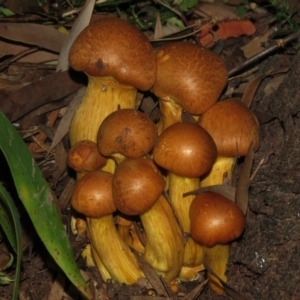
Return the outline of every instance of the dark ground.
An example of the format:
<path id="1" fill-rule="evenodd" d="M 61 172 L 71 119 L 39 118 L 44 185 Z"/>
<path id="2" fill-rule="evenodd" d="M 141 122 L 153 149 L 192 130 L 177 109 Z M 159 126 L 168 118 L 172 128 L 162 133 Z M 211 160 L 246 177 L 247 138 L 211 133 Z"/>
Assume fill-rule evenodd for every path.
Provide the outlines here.
<path id="1" fill-rule="evenodd" d="M 250 191 L 249 210 L 247 220 L 247 229 L 241 240 L 232 246 L 231 261 L 229 268 L 229 283 L 235 287 L 244 295 L 245 299 L 300 299 L 300 195 L 300 125 L 299 121 L 300 101 L 300 86 L 299 82 L 300 68 L 300 53 L 298 52 L 294 57 L 280 54 L 275 55 L 262 64 L 260 71 L 262 74 L 270 70 L 284 66 L 291 60 L 291 68 L 279 88 L 270 97 L 263 97 L 262 91 L 268 80 L 263 83 L 253 102 L 252 109 L 274 116 L 273 120 L 261 126 L 261 145 L 255 156 L 255 166 L 264 159 L 254 179 Z"/>
<path id="2" fill-rule="evenodd" d="M 250 189 L 249 209 L 247 217 L 247 228 L 242 238 L 232 244 L 230 261 L 228 265 L 228 272 L 229 284 L 242 294 L 243 299 L 251 300 L 280 299 L 300 300 L 300 172 L 300 52 L 289 54 L 284 49 L 262 61 L 257 76 L 282 67 L 291 66 L 279 88 L 269 96 L 264 96 L 264 89 L 270 81 L 270 77 L 264 79 L 253 101 L 251 108 L 267 116 L 271 116 L 270 121 L 261 125 L 261 141 L 259 150 L 255 153 L 254 170 L 258 167 Z M 20 299 L 44 300 L 49 299 L 79 299 L 78 293 L 58 276 L 59 272 L 35 236 L 31 232 L 27 232 L 29 243 L 24 242 L 24 255 L 22 267 L 22 274 Z M 140 287 L 119 287 L 115 285 L 108 285 L 107 293 L 103 292 L 102 299 L 111 299 L 128 300 L 131 295 L 140 295 Z M 0 286 L 0 299 L 10 299 L 12 286 Z M 53 282 L 57 279 L 65 288 L 66 294 L 59 295 L 53 288 Z M 75 254 L 79 254 L 82 244 L 70 234 L 70 238 Z M 224 296 L 211 295 L 207 289 L 204 294 L 196 299 L 229 299 Z M 69 208 L 65 207 L 62 211 L 62 218 L 66 224 L 71 214 Z M 190 283 L 181 287 L 185 293 L 193 289 L 197 283 Z M 83 262 L 79 259 L 78 264 L 86 270 Z M 97 279 L 97 273 L 91 272 L 91 276 Z M 104 287 L 100 282 L 99 286 Z"/>

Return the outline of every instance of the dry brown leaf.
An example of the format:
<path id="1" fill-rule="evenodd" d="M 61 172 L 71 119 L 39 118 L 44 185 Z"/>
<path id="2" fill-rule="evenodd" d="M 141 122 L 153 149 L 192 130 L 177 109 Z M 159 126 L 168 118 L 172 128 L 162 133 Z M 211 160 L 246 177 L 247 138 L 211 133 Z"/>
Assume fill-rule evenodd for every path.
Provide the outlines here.
<path id="1" fill-rule="evenodd" d="M 59 53 L 65 40 L 66 40 L 66 35 L 60 32 L 53 27 L 43 25 L 27 23 L 0 23 L 0 36 L 6 39 L 31 45 L 40 47 L 41 48 L 53 51 L 54 52 Z"/>
<path id="2" fill-rule="evenodd" d="M 144 273 L 149 282 L 152 286 L 153 288 L 156 292 L 158 296 L 170 297 L 169 296 L 169 290 L 168 292 L 165 286 L 162 282 L 163 279 L 158 275 L 154 269 L 149 266 L 142 256 L 135 252 L 135 255 L 137 259 L 139 265 L 141 269 Z"/>
<path id="3" fill-rule="evenodd" d="M 206 270 L 218 279 L 222 285 L 224 289 L 224 290 L 229 297 L 233 300 L 245 300 L 245 296 L 244 298 L 241 294 L 231 287 L 225 282 L 210 268 L 205 259 L 204 258 L 204 263 L 203 263 Z"/>
<path id="4" fill-rule="evenodd" d="M 274 29 L 273 28 L 269 28 L 271 29 L 266 30 L 263 35 L 260 36 L 253 39 L 248 43 L 242 47 L 241 46 L 241 50 L 244 52 L 244 56 L 247 58 L 251 57 L 264 50 L 264 49 L 263 45 L 267 42 L 270 36 L 274 33 Z"/>
<path id="5" fill-rule="evenodd" d="M 5 3 L 5 7 L 16 13 L 21 15 L 25 12 L 31 11 L 33 10 L 37 11 L 41 10 L 40 6 L 38 5 L 38 1 L 34 0 L 6 0 Z"/>
<path id="6" fill-rule="evenodd" d="M 6 115 L 13 122 L 25 115 L 31 111 L 47 103 L 57 100 L 61 99 L 75 92 L 80 89 L 83 85 L 73 81 L 71 78 L 69 73 L 66 70 L 65 72 L 55 73 L 40 80 L 32 83 L 22 88 L 10 96 L 0 103 L 0 108 Z"/>
<path id="7" fill-rule="evenodd" d="M 53 284 L 52 283 L 52 288 L 48 296 L 47 300 L 53 300 L 62 299 L 64 293 L 64 289 L 66 282 L 65 278 L 62 273 L 58 273 L 58 274 Z"/>
<path id="8" fill-rule="evenodd" d="M 31 53 L 19 59 L 18 62 L 29 63 L 41 63 L 58 60 L 59 55 L 54 53 L 42 50 L 40 50 L 33 53 Z M 29 49 L 30 48 L 23 45 L 21 45 L 17 44 L 4 41 L 5 40 L 0 40 L 0 57 L 15 55 L 16 55 Z"/>
<path id="9" fill-rule="evenodd" d="M 196 7 L 197 11 L 201 12 L 203 17 L 207 19 L 208 15 L 210 18 L 215 18 L 219 19 L 217 20 L 238 18 L 238 17 L 234 12 L 235 8 L 224 4 L 220 2 L 216 2 L 212 3 L 199 3 Z"/>
<path id="10" fill-rule="evenodd" d="M 54 169 L 55 169 L 52 174 L 53 181 L 53 185 L 56 186 L 57 183 L 63 174 L 66 172 L 67 168 L 67 154 L 66 150 L 65 150 L 62 142 L 59 142 L 55 148 L 55 156 Z"/>
<path id="11" fill-rule="evenodd" d="M 271 76 L 283 73 L 286 73 L 289 69 L 289 67 L 284 67 L 286 68 L 275 69 L 277 70 L 272 70 L 264 74 L 259 76 L 252 81 L 248 84 L 245 90 L 241 101 L 247 105 L 249 108 L 251 105 L 252 101 L 259 86 L 264 78 L 268 76 Z"/>
<path id="12" fill-rule="evenodd" d="M 62 140 L 64 136 L 68 133 L 71 121 L 73 117 L 75 111 L 85 92 L 86 88 L 84 87 L 77 92 L 72 101 L 69 105 L 68 104 L 67 110 L 60 122 L 57 129 L 51 145 L 48 151 L 47 155 L 51 152 L 58 143 Z"/>
<path id="13" fill-rule="evenodd" d="M 64 188 L 58 200 L 58 203 L 61 210 L 64 210 L 68 205 L 70 200 L 73 193 L 74 187 L 76 182 L 74 178 L 70 177 L 68 177 L 67 183 L 63 185 Z"/>
<path id="14" fill-rule="evenodd" d="M 162 38 L 164 36 L 163 27 L 161 21 L 160 15 L 158 11 L 156 18 L 155 28 L 154 35 L 154 40 Z"/>
<path id="15" fill-rule="evenodd" d="M 192 300 L 197 298 L 203 289 L 206 284 L 207 284 L 208 280 L 206 280 L 200 284 L 195 288 L 188 294 L 184 297 L 179 299 L 186 300 Z"/>
<path id="16" fill-rule="evenodd" d="M 52 127 L 54 124 L 58 116 L 59 112 L 60 111 L 56 110 L 51 112 L 50 113 L 47 117 L 47 120 L 48 126 Z M 40 147 L 39 145 L 34 142 L 33 142 L 29 144 L 28 148 L 33 154 L 41 152 L 45 152 L 45 149 Z M 40 131 L 36 136 L 35 134 L 35 139 L 43 143 L 46 139 L 48 137 L 47 135 L 44 131 Z"/>
<path id="17" fill-rule="evenodd" d="M 236 191 L 235 187 L 228 185 L 214 185 L 212 186 L 202 187 L 196 190 L 186 193 L 183 194 L 183 196 L 196 195 L 203 192 L 208 191 L 210 191 L 218 193 L 231 200 L 234 202 L 235 202 L 235 197 Z"/>
<path id="18" fill-rule="evenodd" d="M 264 89 L 264 95 L 265 97 L 269 97 L 273 92 L 277 91 L 278 88 L 281 83 L 282 83 L 286 76 L 286 72 L 285 74 L 282 74 L 275 77 L 271 80 L 269 82 Z"/>
<path id="19" fill-rule="evenodd" d="M 64 42 L 61 48 L 60 55 L 58 62 L 57 71 L 64 71 L 68 70 L 69 67 L 68 58 L 69 51 L 73 43 L 81 31 L 90 23 L 91 17 L 95 4 L 95 0 L 87 0 L 82 8 L 82 9 L 79 16 L 76 20 L 74 24 L 70 33 L 67 38 Z"/>
<path id="20" fill-rule="evenodd" d="M 254 156 L 254 152 L 252 144 L 248 147 L 248 151 L 245 157 L 244 161 L 239 177 L 238 181 L 236 185 L 236 189 L 235 200 L 236 204 L 240 207 L 244 214 L 246 215 L 248 208 L 248 200 L 249 196 L 248 195 L 251 182 L 251 173 L 253 162 Z"/>

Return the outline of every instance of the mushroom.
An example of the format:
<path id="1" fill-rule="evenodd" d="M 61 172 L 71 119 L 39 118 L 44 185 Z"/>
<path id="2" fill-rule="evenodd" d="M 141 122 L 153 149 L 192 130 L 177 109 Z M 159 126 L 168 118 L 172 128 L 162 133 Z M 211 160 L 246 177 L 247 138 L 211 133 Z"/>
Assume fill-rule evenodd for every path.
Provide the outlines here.
<path id="1" fill-rule="evenodd" d="M 112 213 L 116 211 L 112 195 L 112 174 L 101 170 L 97 170 L 86 174 L 76 182 L 71 202 L 73 208 L 86 216 L 91 240 L 91 244 L 97 255 L 95 261 L 102 275 L 107 279 L 107 270 L 112 279 L 120 283 L 133 284 L 141 277 L 145 277 L 143 273 L 140 269 L 134 255 L 127 244 L 121 239 L 117 232 L 113 219 Z M 93 222 L 96 218 L 97 222 Z M 103 271 L 103 265 L 105 269 Z"/>
<path id="2" fill-rule="evenodd" d="M 229 248 L 227 245 L 232 241 L 240 237 L 245 229 L 246 223 L 245 217 L 241 209 L 233 202 L 220 194 L 213 192 L 203 192 L 195 197 L 191 204 L 189 213 L 191 226 L 190 233 L 193 239 L 201 245 L 203 245 L 205 250 L 205 260 L 208 265 L 222 280 L 226 281 L 228 279 L 225 275 L 226 266 L 229 256 Z M 210 280 L 210 285 L 213 291 L 219 294 L 223 293 L 223 286 L 215 277 L 208 273 L 208 276 Z"/>
<path id="3" fill-rule="evenodd" d="M 68 166 L 77 172 L 81 173 L 82 172 L 88 172 L 96 170 L 101 168 L 106 165 L 107 159 L 100 154 L 96 143 L 92 141 L 88 140 L 81 140 L 72 146 L 69 152 L 68 151 L 67 162 Z"/>
<path id="4" fill-rule="evenodd" d="M 121 162 L 125 157 L 132 158 L 142 157 L 151 151 L 157 138 L 157 129 L 152 120 L 143 113 L 134 109 L 120 109 L 110 114 L 104 119 L 99 128 L 97 136 L 97 143 L 99 151 L 103 156 L 114 158 L 117 163 Z"/>
<path id="5" fill-rule="evenodd" d="M 164 130 L 159 136 L 153 151 L 153 159 L 157 164 L 168 171 L 169 183 L 169 197 L 175 212 L 183 228 L 184 232 L 190 233 L 189 208 L 194 196 L 183 197 L 183 193 L 199 188 L 200 181 L 199 177 L 204 174 L 210 171 L 211 167 L 217 156 L 217 152 L 215 144 L 213 140 L 207 132 L 207 131 L 196 124 L 185 122 L 173 124 Z M 203 263 L 203 253 L 202 248 L 189 237 L 185 248 L 184 265 L 190 267 L 194 267 Z M 185 272 L 185 274 L 191 274 L 191 272 Z M 187 280 L 192 278 L 181 278 Z"/>
<path id="6" fill-rule="evenodd" d="M 216 144 L 218 152 L 218 157 L 210 173 L 201 180 L 201 187 L 214 185 L 231 184 L 233 169 L 236 161 L 236 157 L 245 156 L 251 144 L 253 149 L 257 150 L 259 143 L 259 125 L 257 119 L 248 107 L 240 101 L 232 98 L 229 98 L 217 103 L 203 114 L 199 118 L 198 123 L 210 133 Z M 229 252 L 229 245 L 218 245 L 215 247 L 205 249 L 206 256 L 211 263 L 210 267 L 219 277 L 225 281 L 227 280 L 227 276 L 225 275 Z M 209 273 L 210 283 L 212 290 L 219 294 L 223 294 L 223 289 L 218 279 Z"/>
<path id="7" fill-rule="evenodd" d="M 130 215 L 140 215 L 146 238 L 146 242 L 143 255 L 144 259 L 151 266 L 168 281 L 174 280 L 178 275 L 182 266 L 184 247 L 182 233 L 177 223 L 170 206 L 162 195 L 164 184 L 164 179 L 159 173 L 153 162 L 147 159 L 139 158 L 128 158 L 118 165 L 113 176 L 113 199 L 116 206 L 121 212 Z"/>
<path id="8" fill-rule="evenodd" d="M 87 26 L 79 35 L 71 47 L 69 54 L 69 63 L 71 67 L 77 71 L 83 71 L 88 77 L 88 83 L 86 92 L 74 115 L 70 128 L 69 136 L 72 145 L 81 140 L 89 140 L 96 141 L 98 128 L 106 116 L 119 108 L 135 108 L 137 88 L 144 91 L 151 88 L 155 79 L 155 57 L 150 42 L 144 34 L 132 24 L 126 21 L 116 18 L 108 17 L 96 21 Z M 113 172 L 108 167 L 105 170 Z"/>
<path id="9" fill-rule="evenodd" d="M 203 245 L 208 247 L 212 247 L 219 244 L 224 245 L 240 237 L 244 230 L 246 225 L 245 216 L 240 208 L 232 201 L 218 193 L 214 192 L 204 192 L 197 195 L 193 200 L 190 206 L 189 216 L 191 225 L 190 228 L 190 233 L 193 239 Z"/>
<path id="10" fill-rule="evenodd" d="M 145 35 L 132 24 L 123 20 L 116 18 L 107 17 L 94 22 L 89 25 L 78 35 L 69 52 L 69 64 L 74 70 L 84 72 L 88 78 L 88 84 L 85 94 L 74 115 L 70 126 L 69 135 L 72 147 L 76 142 L 83 140 L 90 140 L 96 142 L 97 134 L 100 125 L 104 118 L 110 113 L 120 108 L 135 108 L 137 89 L 145 91 L 151 88 L 155 79 L 155 59 L 151 44 Z M 96 228 L 101 226 L 101 222 L 94 218 L 88 219 L 90 234 L 94 248 L 98 246 Z M 114 162 L 109 159 L 104 169 L 112 173 L 114 170 Z M 100 263 L 96 265 L 101 268 L 100 258 L 96 260 Z M 97 254 L 101 249 L 92 250 Z"/>
<path id="11" fill-rule="evenodd" d="M 163 45 L 156 53 L 156 63 L 157 67 L 155 83 L 152 88 L 152 92 L 158 97 L 161 111 L 161 118 L 158 125 L 159 133 L 172 124 L 181 121 L 182 109 L 193 115 L 199 115 L 203 113 L 212 106 L 219 98 L 223 89 L 226 86 L 228 77 L 225 65 L 221 58 L 210 50 L 201 47 L 201 46 L 187 42 L 179 42 Z"/>
<path id="12" fill-rule="evenodd" d="M 206 186 L 218 184 L 224 184 L 224 180 L 230 183 L 232 175 L 232 170 L 235 163 L 236 157 L 245 156 L 251 143 L 254 150 L 257 150 L 259 145 L 259 124 L 255 116 L 247 106 L 239 100 L 231 98 L 228 99 L 218 102 L 206 112 L 199 117 L 198 124 L 209 132 L 216 144 L 218 152 L 218 158 L 216 163 L 211 171 L 201 182 L 201 186 Z"/>

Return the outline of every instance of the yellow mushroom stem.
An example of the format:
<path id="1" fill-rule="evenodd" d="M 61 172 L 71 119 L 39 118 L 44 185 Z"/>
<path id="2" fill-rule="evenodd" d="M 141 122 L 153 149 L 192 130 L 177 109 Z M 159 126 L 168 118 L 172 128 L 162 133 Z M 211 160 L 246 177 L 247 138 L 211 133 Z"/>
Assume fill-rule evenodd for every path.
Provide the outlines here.
<path id="1" fill-rule="evenodd" d="M 154 205 L 146 212 L 140 216 L 144 229 L 146 237 L 144 256 L 145 261 L 150 265 L 161 275 L 169 282 L 173 280 L 178 276 L 182 266 L 184 251 L 184 243 L 181 229 L 178 224 L 171 207 L 167 201 L 163 196 L 160 196 Z"/>
<path id="2" fill-rule="evenodd" d="M 133 249 L 139 253 L 143 254 L 145 250 L 145 248 L 141 241 L 140 240 L 135 227 L 133 223 L 128 226 L 123 224 L 118 224 L 117 227 L 118 232 L 120 236 L 125 242 L 125 243 L 129 245 L 129 247 Z"/>
<path id="3" fill-rule="evenodd" d="M 159 99 L 160 113 L 160 119 L 158 123 L 157 124 L 158 130 L 158 134 L 159 134 L 165 129 L 171 125 L 178 122 L 181 122 L 182 112 L 182 107 L 174 102 L 175 101 L 170 98 L 168 99 Z"/>
<path id="4" fill-rule="evenodd" d="M 216 185 L 230 185 L 232 180 L 232 174 L 233 170 L 236 160 L 234 157 L 218 157 L 209 174 L 201 180 L 200 186 L 202 187 Z M 205 259 L 210 269 L 224 281 L 227 282 L 226 269 L 229 256 L 229 245 L 217 245 L 211 248 L 207 247 L 203 247 L 204 251 Z M 212 290 L 217 294 L 223 294 L 224 290 L 222 285 L 218 279 L 210 273 L 208 271 L 209 284 Z"/>
<path id="5" fill-rule="evenodd" d="M 171 172 L 168 173 L 169 181 L 169 195 L 173 208 L 178 219 L 182 227 L 184 232 L 188 234 L 190 232 L 190 228 L 189 211 L 190 205 L 195 195 L 183 197 L 183 194 L 192 190 L 195 190 L 199 188 L 200 180 L 199 178 L 190 178 L 178 176 Z M 202 265 L 204 257 L 203 254 L 203 247 L 197 243 L 193 241 L 193 238 L 188 237 L 185 247 L 184 255 L 184 259 L 183 263 L 185 267 L 189 267 L 192 268 L 188 274 L 190 275 L 185 278 L 186 272 L 183 272 L 180 277 L 183 281 L 192 280 L 197 274 L 197 269 L 196 267 Z M 195 271 L 194 276 L 191 276 L 194 269 Z"/>
<path id="6" fill-rule="evenodd" d="M 131 284 L 136 283 L 138 279 L 145 276 L 139 267 L 135 256 L 132 252 L 129 247 L 120 237 L 115 226 L 112 215 L 108 215 L 98 219 L 88 218 L 88 226 L 91 240 L 91 244 L 101 262 L 106 268 L 112 279 L 120 283 Z M 97 259 L 96 261 L 98 266 Z"/>
<path id="7" fill-rule="evenodd" d="M 83 140 L 89 140 L 97 142 L 97 133 L 101 123 L 109 114 L 120 108 L 135 108 L 137 89 L 126 85 L 121 84 L 112 77 L 98 77 L 88 76 L 88 85 L 84 96 L 75 113 L 71 123 L 69 134 L 71 146 L 77 142 Z M 107 166 L 112 165 L 109 169 L 113 170 L 114 163 L 112 159 L 108 159 Z"/>
<path id="8" fill-rule="evenodd" d="M 112 77 L 100 77 L 88 76 L 88 85 L 84 96 L 76 111 L 72 120 L 69 133 L 71 146 L 77 142 L 83 140 L 89 140 L 97 142 L 97 133 L 100 125 L 107 115 L 120 108 L 135 108 L 137 89 L 126 85 L 121 84 Z M 118 264 L 114 264 L 115 268 L 107 268 L 112 278 L 120 282 L 124 282 L 129 284 L 135 282 L 137 278 L 144 275 L 139 268 L 135 259 L 129 248 L 121 239 L 117 233 L 112 216 L 106 216 L 106 218 L 94 219 L 87 218 L 90 237 L 92 246 L 98 255 L 96 262 L 100 272 L 103 273 L 101 265 L 104 263 L 103 259 L 108 262 L 115 260 Z M 103 170 L 113 173 L 115 168 L 115 162 L 110 158 Z M 105 232 L 105 237 L 108 241 L 101 246 L 101 241 L 104 241 L 101 231 Z M 110 227 L 110 234 L 106 233 Z M 120 281 L 118 278 L 120 275 Z"/>
<path id="9" fill-rule="evenodd" d="M 231 185 L 232 179 L 232 173 L 236 162 L 236 158 L 234 157 L 218 157 L 213 165 L 212 169 L 211 170 L 206 176 L 201 179 L 201 184 L 200 182 L 201 187 L 203 187 L 215 185 Z"/>

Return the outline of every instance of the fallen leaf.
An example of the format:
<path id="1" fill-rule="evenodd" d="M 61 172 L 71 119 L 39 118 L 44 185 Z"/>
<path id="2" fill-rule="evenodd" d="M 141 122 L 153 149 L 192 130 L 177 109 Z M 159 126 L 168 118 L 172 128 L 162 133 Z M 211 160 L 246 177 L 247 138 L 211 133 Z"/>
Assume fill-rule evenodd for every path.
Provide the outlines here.
<path id="1" fill-rule="evenodd" d="M 95 4 L 95 0 L 87 0 L 82 8 L 80 14 L 76 20 L 69 35 L 68 35 L 63 44 L 60 52 L 60 56 L 58 62 L 57 71 L 64 71 L 68 70 L 69 67 L 68 58 L 69 51 L 73 43 L 81 31 L 86 27 L 87 27 L 90 22 L 92 14 Z"/>
<path id="2" fill-rule="evenodd" d="M 195 195 L 208 191 L 210 191 L 218 193 L 231 200 L 234 202 L 235 202 L 235 200 L 236 188 L 232 186 L 228 185 L 214 185 L 212 186 L 202 187 L 196 190 L 188 192 L 183 194 L 183 196 Z"/>
<path id="3" fill-rule="evenodd" d="M 205 259 L 203 263 L 207 271 L 217 278 L 223 286 L 224 290 L 229 297 L 233 300 L 245 300 L 245 296 L 244 298 L 241 294 L 231 287 L 225 282 L 210 268 Z"/>
<path id="4" fill-rule="evenodd" d="M 38 1 L 34 0 L 6 0 L 5 3 L 5 7 L 11 10 L 15 13 L 22 15 L 25 11 L 26 12 L 34 10 L 37 11 L 41 11 L 41 9 L 39 5 L 38 6 Z"/>
<path id="5" fill-rule="evenodd" d="M 166 288 L 162 281 L 163 280 L 151 266 L 149 266 L 142 256 L 141 256 L 136 252 L 134 251 L 136 257 L 139 265 L 141 269 L 157 294 L 159 296 L 169 297 L 169 292 Z"/>
<path id="6" fill-rule="evenodd" d="M 251 39 L 251 41 L 242 47 L 241 46 L 241 50 L 244 52 L 244 56 L 247 58 L 251 57 L 263 50 L 265 50 L 264 49 L 263 45 L 268 42 L 269 38 L 274 32 L 274 28 L 271 28 L 267 30 L 261 36 Z"/>
<path id="7" fill-rule="evenodd" d="M 216 23 L 206 26 L 202 29 L 198 35 L 201 45 L 205 47 L 210 47 L 214 46 L 215 42 L 218 40 L 225 40 L 229 38 L 235 38 L 243 35 L 250 36 L 255 33 L 256 29 L 253 23 L 249 20 L 227 19 L 228 20 L 223 20 Z M 196 26 L 195 30 L 198 28 Z"/>
<path id="8" fill-rule="evenodd" d="M 200 16 L 202 12 L 202 17 L 206 18 L 209 17 L 209 19 L 215 18 L 218 20 L 226 19 L 237 18 L 237 16 L 234 11 L 236 9 L 233 7 L 231 7 L 220 2 L 209 3 L 205 3 L 201 2 L 196 7 L 196 9 L 201 13 L 198 13 Z"/>
<path id="9" fill-rule="evenodd" d="M 207 284 L 208 280 L 206 280 L 200 284 L 184 297 L 179 299 L 186 300 L 192 300 L 197 298 L 195 297 L 198 297 L 201 292 L 206 284 Z"/>
<path id="10" fill-rule="evenodd" d="M 40 80 L 32 83 L 20 89 L 0 103 L 0 108 L 12 122 L 13 122 L 25 115 L 31 111 L 47 103 L 57 100 L 61 99 L 75 92 L 80 89 L 83 85 L 76 82 L 72 80 L 68 71 L 63 72 L 55 73 Z"/>
<path id="11" fill-rule="evenodd" d="M 66 35 L 61 33 L 53 27 L 43 25 L 27 23 L 0 23 L 0 36 L 6 39 L 31 45 L 40 47 L 41 48 L 53 51 L 54 52 L 59 53 L 66 38 Z"/>
<path id="12" fill-rule="evenodd" d="M 244 162 L 242 166 L 236 186 L 235 202 L 241 209 L 245 215 L 246 215 L 248 208 L 249 190 L 251 183 L 251 173 L 253 162 L 254 156 L 254 152 L 252 144 L 248 147 L 248 151 L 244 159 Z"/>
<path id="13" fill-rule="evenodd" d="M 274 70 L 271 70 L 266 73 L 259 76 L 252 81 L 248 84 L 245 90 L 242 98 L 241 101 L 249 107 L 251 106 L 252 101 L 259 86 L 264 78 L 270 76 L 276 75 L 282 73 L 286 73 L 289 69 L 291 67 L 287 67 L 278 69 Z"/>
<path id="14" fill-rule="evenodd" d="M 71 102 L 68 106 L 66 112 L 62 118 L 58 126 L 54 137 L 51 145 L 48 151 L 47 155 L 51 152 L 58 143 L 62 140 L 64 136 L 68 133 L 71 121 L 73 117 L 75 111 L 79 103 L 82 99 L 84 95 L 86 88 L 84 87 L 78 91 Z"/>

